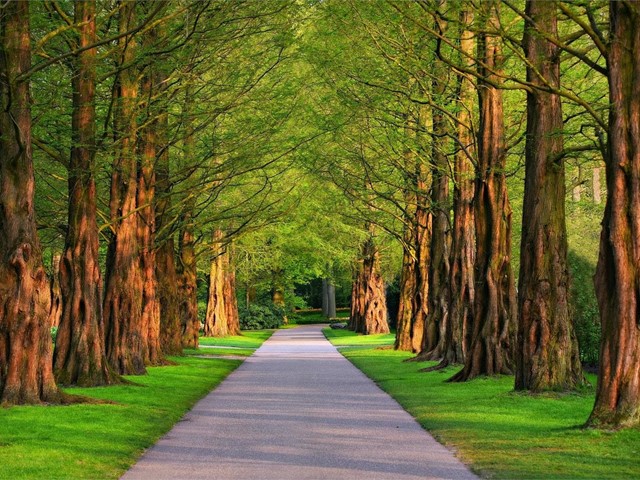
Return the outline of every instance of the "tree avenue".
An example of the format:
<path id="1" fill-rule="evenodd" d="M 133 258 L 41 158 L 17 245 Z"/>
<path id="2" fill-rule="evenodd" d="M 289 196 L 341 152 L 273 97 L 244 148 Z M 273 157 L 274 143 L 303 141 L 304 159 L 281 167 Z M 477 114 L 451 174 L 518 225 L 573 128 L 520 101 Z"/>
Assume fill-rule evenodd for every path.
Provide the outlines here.
<path id="1" fill-rule="evenodd" d="M 396 333 L 395 349 L 414 352 L 413 362 L 432 361 L 426 371 L 458 365 L 451 381 L 466 382 L 485 375 L 513 375 L 514 389 L 534 393 L 585 388 L 584 362 L 598 368 L 596 403 L 586 426 L 609 428 L 634 427 L 640 423 L 640 361 L 637 284 L 640 271 L 639 164 L 640 83 L 636 66 L 640 53 L 640 2 L 513 0 L 408 2 L 198 1 L 74 1 L 64 2 L 6 1 L 0 8 L 0 208 L 0 402 L 5 405 L 69 402 L 60 386 L 99 386 L 122 382 L 120 375 L 140 375 L 199 345 L 199 337 L 234 335 L 268 317 L 279 323 L 314 303 L 329 318 L 350 307 L 348 327 L 361 334 Z M 606 167 L 606 205 L 601 205 L 600 171 Z M 602 219 L 599 247 L 589 235 Z M 595 275 L 594 291 L 577 280 Z"/>

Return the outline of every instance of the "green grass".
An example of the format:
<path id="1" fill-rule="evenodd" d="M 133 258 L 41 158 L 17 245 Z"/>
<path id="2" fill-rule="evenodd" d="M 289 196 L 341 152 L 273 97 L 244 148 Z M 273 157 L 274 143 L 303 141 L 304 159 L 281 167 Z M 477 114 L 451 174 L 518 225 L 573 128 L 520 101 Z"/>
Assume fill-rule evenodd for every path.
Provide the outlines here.
<path id="1" fill-rule="evenodd" d="M 216 337 L 200 337 L 199 342 L 201 345 L 232 347 L 250 349 L 256 349 L 267 339 L 272 335 L 274 330 L 248 330 L 242 332 L 242 335 L 238 336 Z M 209 351 L 213 349 L 205 349 Z"/>
<path id="2" fill-rule="evenodd" d="M 324 334 L 335 346 L 342 347 L 360 347 L 383 346 L 393 345 L 395 338 L 395 333 L 374 335 L 365 335 L 357 334 L 349 330 L 327 328 L 322 330 Z"/>
<path id="3" fill-rule="evenodd" d="M 247 357 L 251 355 L 255 352 L 255 348 L 210 348 L 202 347 L 197 349 L 184 349 L 183 353 L 188 356 L 215 355 L 217 356 L 222 355 L 234 355 Z"/>
<path id="4" fill-rule="evenodd" d="M 149 375 L 126 377 L 136 384 L 94 388 L 69 388 L 67 392 L 109 401 L 113 404 L 91 405 L 20 407 L 0 409 L 0 479 L 101 479 L 118 478 L 132 465 L 144 450 L 152 445 L 165 433 L 201 398 L 216 386 L 242 362 L 238 360 L 195 358 L 194 354 L 239 355 L 251 355 L 274 331 L 252 331 L 236 337 L 216 338 L 201 338 L 202 344 L 241 348 L 186 350 L 186 357 L 170 357 L 177 365 L 148 368 Z"/>
<path id="5" fill-rule="evenodd" d="M 437 372 L 423 373 L 418 370 L 430 364 L 402 362 L 411 357 L 411 353 L 388 350 L 353 348 L 363 340 L 354 337 L 352 332 L 342 335 L 326 329 L 325 334 L 336 344 L 353 345 L 340 351 L 395 399 L 441 442 L 457 451 L 460 458 L 483 476 L 495 478 L 527 478 L 573 478 L 595 479 L 616 478 L 640 478 L 640 429 L 612 432 L 582 429 L 594 402 L 593 388 L 581 394 L 531 396 L 513 393 L 513 377 L 483 378 L 466 383 L 454 384 L 445 382 L 456 371 L 456 367 Z"/>
<path id="6" fill-rule="evenodd" d="M 328 323 L 329 320 L 324 316 L 323 316 L 321 311 L 317 311 L 306 311 L 296 312 L 296 316 L 289 320 L 290 325 L 304 325 L 315 324 Z M 337 311 L 337 318 L 348 318 L 350 313 L 348 310 L 341 309 Z"/>
<path id="7" fill-rule="evenodd" d="M 114 404 L 92 405 L 17 407 L 0 410 L 0 478 L 23 479 L 78 479 L 117 478 L 133 464 L 140 454 L 173 426 L 195 403 L 219 383 L 242 362 L 235 360 L 217 360 L 188 357 L 171 357 L 177 365 L 148 368 L 148 375 L 127 378 L 136 384 L 94 388 L 69 388 L 67 392 L 110 401 Z"/>

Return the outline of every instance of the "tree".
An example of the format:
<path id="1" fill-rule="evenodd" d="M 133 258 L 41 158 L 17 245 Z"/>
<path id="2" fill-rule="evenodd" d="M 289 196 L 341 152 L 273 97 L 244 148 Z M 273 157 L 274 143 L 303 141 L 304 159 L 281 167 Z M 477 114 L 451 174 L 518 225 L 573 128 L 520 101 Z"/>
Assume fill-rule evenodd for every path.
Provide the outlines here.
<path id="1" fill-rule="evenodd" d="M 476 243 L 475 262 L 475 298 L 472 339 L 466 355 L 464 369 L 453 379 L 464 381 L 480 375 L 513 374 L 513 354 L 516 314 L 516 298 L 514 278 L 511 268 L 511 212 L 506 185 L 506 152 L 501 84 L 501 77 L 503 57 L 500 38 L 492 32 L 499 30 L 499 4 L 494 1 L 484 1 L 480 7 L 478 46 L 479 72 L 477 83 L 479 111 L 477 176 L 475 181 L 474 212 Z"/>
<path id="2" fill-rule="evenodd" d="M 124 1 L 120 3 L 118 14 L 119 30 L 123 35 L 118 41 L 120 58 L 115 100 L 114 127 L 118 144 L 112 172 L 111 183 L 110 213 L 112 225 L 112 236 L 109 246 L 106 271 L 104 308 L 107 357 L 113 368 L 120 374 L 141 374 L 146 372 L 145 363 L 146 334 L 141 323 L 143 280 L 140 264 L 140 250 L 137 236 L 138 218 L 136 211 L 138 172 L 136 150 L 137 127 L 138 77 L 136 63 L 136 39 L 126 34 L 135 24 L 136 3 Z"/>
<path id="3" fill-rule="evenodd" d="M 362 245 L 361 257 L 357 261 L 353 284 L 349 328 L 358 333 L 371 334 L 389 333 L 384 282 L 380 273 L 379 254 L 372 235 Z"/>
<path id="4" fill-rule="evenodd" d="M 557 38 L 557 7 L 555 2 L 528 0 L 526 6 L 525 36 L 523 41 L 527 64 L 527 80 L 534 86 L 527 91 L 527 119 L 524 199 L 518 296 L 519 314 L 515 388 L 537 392 L 552 389 L 572 389 L 583 382 L 577 342 L 569 311 L 569 290 L 570 280 L 567 261 L 567 242 L 565 216 L 565 176 L 564 172 L 561 97 L 548 90 L 559 87 L 560 50 L 550 39 Z"/>
<path id="5" fill-rule="evenodd" d="M 34 175 L 32 155 L 31 120 L 28 79 L 20 79 L 31 67 L 29 1 L 14 1 L 3 5 L 0 14 L 0 39 L 3 53 L 0 57 L 0 95 L 2 102 L 0 113 L 0 405 L 58 403 L 64 398 L 55 383 L 53 376 L 51 342 L 48 317 L 50 304 L 49 286 L 42 259 L 41 249 L 37 234 L 34 207 Z"/>
<path id="6" fill-rule="evenodd" d="M 97 204 L 95 178 L 95 118 L 96 48 L 87 48 L 96 43 L 95 2 L 78 0 L 75 4 L 74 22 L 79 30 L 78 48 L 82 50 L 74 56 L 72 77 L 73 89 L 72 134 L 74 143 L 70 154 L 68 183 L 69 193 L 68 224 L 63 257 L 60 266 L 60 285 L 62 300 L 62 313 L 56 339 L 54 359 L 54 369 L 57 382 L 85 386 L 105 385 L 118 381 L 118 376 L 110 369 L 105 355 L 104 324 L 102 305 L 102 283 L 98 255 L 99 248 L 97 218 Z"/>
<path id="7" fill-rule="evenodd" d="M 640 424 L 640 333 L 638 328 L 639 308 L 639 280 L 640 222 L 638 207 L 638 186 L 640 182 L 640 140 L 637 127 L 640 121 L 640 79 L 637 69 L 637 62 L 640 55 L 640 3 L 636 1 L 624 2 L 610 1 L 610 40 L 607 58 L 610 101 L 608 151 L 606 160 L 607 200 L 600 242 L 600 249 L 595 280 L 602 330 L 598 386 L 595 405 L 588 422 L 592 426 L 611 428 L 634 426 Z"/>

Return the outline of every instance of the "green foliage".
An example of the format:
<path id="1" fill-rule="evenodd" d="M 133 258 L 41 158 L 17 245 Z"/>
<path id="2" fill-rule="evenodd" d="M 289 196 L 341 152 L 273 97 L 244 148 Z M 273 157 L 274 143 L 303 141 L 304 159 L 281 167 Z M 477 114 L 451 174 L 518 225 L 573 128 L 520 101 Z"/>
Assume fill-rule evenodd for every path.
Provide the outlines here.
<path id="1" fill-rule="evenodd" d="M 279 327 L 284 323 L 285 309 L 275 305 L 271 306 L 258 304 L 251 304 L 248 306 L 243 306 L 239 307 L 240 325 L 242 330 L 251 330 L 274 329 Z"/>
<path id="2" fill-rule="evenodd" d="M 71 406 L 15 407 L 0 410 L 0 477 L 15 479 L 117 479 L 134 463 L 139 456 L 173 426 L 195 403 L 219 383 L 239 365 L 239 361 L 183 357 L 170 359 L 177 365 L 161 367 L 150 367 L 146 376 L 127 377 L 134 384 L 90 389 L 66 389 L 68 393 L 83 395 L 111 402 L 103 405 L 80 404 Z"/>
<path id="3" fill-rule="evenodd" d="M 341 350 L 345 356 L 394 398 L 443 444 L 456 449 L 459 457 L 475 471 L 488 478 L 567 479 L 616 479 L 640 477 L 640 462 L 636 446 L 640 443 L 640 429 L 606 432 L 581 428 L 588 417 L 594 402 L 593 391 L 570 395 L 552 394 L 532 396 L 513 393 L 513 376 L 484 378 L 462 383 L 447 383 L 458 367 L 427 373 L 419 372 L 421 368 L 433 364 L 402 362 L 412 354 L 390 350 L 347 348 Z M 354 342 L 347 332 L 325 332 L 332 341 Z"/>

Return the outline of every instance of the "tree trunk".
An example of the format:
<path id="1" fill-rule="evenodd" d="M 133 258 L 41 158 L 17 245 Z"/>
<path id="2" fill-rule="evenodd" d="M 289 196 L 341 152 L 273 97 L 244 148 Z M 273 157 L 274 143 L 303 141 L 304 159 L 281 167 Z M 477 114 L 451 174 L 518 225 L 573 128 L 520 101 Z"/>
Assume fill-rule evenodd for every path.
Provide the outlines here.
<path id="1" fill-rule="evenodd" d="M 181 300 L 180 307 L 180 321 L 182 332 L 182 341 L 177 343 L 182 346 L 190 348 L 196 348 L 198 344 L 200 321 L 198 315 L 197 292 L 197 261 L 195 249 L 195 240 L 193 220 L 191 212 L 191 204 L 188 205 L 180 236 L 180 245 L 179 243 L 181 272 L 180 293 Z M 204 334 L 207 334 L 206 329 Z"/>
<path id="2" fill-rule="evenodd" d="M 399 307 L 397 316 L 396 333 L 394 349 L 405 351 L 413 351 L 412 332 L 412 325 L 414 301 L 416 289 L 416 281 L 415 268 L 416 266 L 415 255 L 408 243 L 412 241 L 412 233 L 414 229 L 406 224 L 404 239 L 405 243 L 402 268 L 400 280 Z"/>
<path id="3" fill-rule="evenodd" d="M 236 275 L 232 263 L 232 256 L 228 253 L 228 257 L 227 267 L 224 273 L 224 278 L 223 295 L 227 319 L 227 329 L 228 335 L 241 335 L 238 307 L 236 292 Z"/>
<path id="4" fill-rule="evenodd" d="M 336 303 L 335 286 L 332 280 L 328 278 L 327 296 L 328 294 L 328 318 L 337 318 Z"/>
<path id="5" fill-rule="evenodd" d="M 56 403 L 63 399 L 55 383 L 52 368 L 52 357 L 49 321 L 50 295 L 49 286 L 43 264 L 40 244 L 37 236 L 34 206 L 34 175 L 31 145 L 31 118 L 29 100 L 29 85 L 27 81 L 17 82 L 16 77 L 29 70 L 31 59 L 30 46 L 29 1 L 15 1 L 4 4 L 0 18 L 0 31 L 3 54 L 0 58 L 0 96 L 2 103 L 0 114 L 0 401 L 1 405 Z"/>
<path id="6" fill-rule="evenodd" d="M 328 313 L 328 279 L 323 277 L 322 282 L 322 314 L 323 316 L 328 318 L 329 314 Z"/>
<path id="7" fill-rule="evenodd" d="M 222 230 L 216 229 L 213 234 L 212 255 L 210 274 L 210 280 L 206 315 L 204 329 L 204 335 L 208 337 L 223 337 L 229 335 L 228 328 L 228 323 L 224 292 L 225 280 L 225 248 L 222 244 L 224 236 Z"/>
<path id="8" fill-rule="evenodd" d="M 640 78 L 638 63 L 640 56 L 640 1 L 620 2 L 611 1 L 610 6 L 611 30 L 608 57 L 610 102 L 608 156 L 606 164 L 607 200 L 600 242 L 600 250 L 595 279 L 602 329 L 598 386 L 594 408 L 588 423 L 593 426 L 611 428 L 637 426 L 640 422 L 640 263 L 640 212 L 638 208 L 640 179 Z"/>
<path id="9" fill-rule="evenodd" d="M 384 282 L 379 271 L 379 253 L 371 237 L 363 244 L 362 257 L 358 264 L 358 269 L 352 293 L 352 312 L 349 327 L 355 331 L 366 335 L 373 334 L 389 333 Z"/>
<path id="10" fill-rule="evenodd" d="M 156 156 L 160 148 L 158 134 L 160 127 L 158 115 L 158 108 L 153 99 L 154 94 L 157 94 L 158 80 L 162 83 L 162 79 L 157 76 L 154 65 L 147 65 L 141 84 L 141 97 L 147 101 L 146 108 L 147 115 L 144 126 L 140 129 L 138 149 L 139 157 L 137 185 L 138 226 L 137 239 L 139 246 L 140 266 L 143 284 L 142 299 L 141 328 L 145 343 L 144 356 L 146 365 L 154 365 L 161 364 L 163 360 L 160 343 L 160 300 L 158 296 L 158 282 L 156 272 L 157 263 L 155 239 L 156 229 L 155 195 L 156 179 Z M 144 44 L 145 48 L 151 48 L 156 42 L 155 29 L 153 28 L 145 33 Z"/>
<path id="11" fill-rule="evenodd" d="M 545 85 L 559 86 L 560 56 L 557 48 L 541 34 L 557 37 L 556 3 L 539 0 L 527 0 L 526 9 L 529 20 L 525 26 L 524 47 L 528 61 L 527 80 L 542 89 L 531 89 L 527 94 L 527 129 L 525 161 L 525 183 L 518 302 L 519 308 L 518 343 L 516 351 L 516 389 L 537 392 L 546 390 L 571 389 L 583 382 L 577 342 L 569 312 L 570 277 L 567 262 L 567 241 L 565 217 L 565 171 L 561 153 L 563 149 L 562 127 L 563 123 L 560 96 L 544 91 Z"/>
<path id="12" fill-rule="evenodd" d="M 593 202 L 598 205 L 602 203 L 601 190 L 601 169 L 602 169 L 599 165 L 593 168 L 592 184 Z"/>
<path id="13" fill-rule="evenodd" d="M 428 312 L 429 287 L 430 249 L 432 218 L 430 211 L 427 174 L 421 162 L 416 163 L 416 210 L 415 215 L 416 243 L 415 247 L 417 256 L 415 269 L 416 281 L 416 288 L 414 298 L 412 326 L 412 351 L 417 353 L 421 351 L 425 345 L 430 345 L 437 340 L 433 338 L 427 338 L 425 330 Z"/>
<path id="14" fill-rule="evenodd" d="M 441 109 L 445 105 L 449 72 L 449 66 L 436 57 L 431 68 L 434 73 L 432 83 L 432 95 L 440 108 L 434 107 L 432 113 L 433 128 L 431 186 L 430 196 L 431 200 L 432 222 L 430 246 L 428 313 L 425 323 L 425 335 L 421 351 L 416 360 L 441 360 L 445 350 L 447 325 L 449 321 L 450 299 L 450 251 L 451 247 L 449 205 L 449 163 L 447 158 L 448 142 L 448 122 Z M 441 35 L 445 34 L 448 26 L 444 15 L 438 15 L 434 27 Z M 444 1 L 440 1 L 438 6 L 442 11 L 446 6 Z"/>
<path id="15" fill-rule="evenodd" d="M 105 356 L 104 323 L 102 304 L 102 282 L 100 273 L 95 174 L 95 49 L 87 49 L 76 55 L 72 77 L 73 97 L 72 132 L 73 144 L 70 157 L 68 186 L 69 192 L 68 227 L 63 258 L 60 267 L 62 309 L 54 357 L 54 370 L 57 381 L 65 385 L 96 386 L 118 382 L 119 378 L 111 369 Z M 75 1 L 75 23 L 79 25 L 79 48 L 95 43 L 95 1 Z"/>
<path id="16" fill-rule="evenodd" d="M 104 309 L 107 358 L 114 369 L 121 374 L 141 374 L 146 372 L 145 364 L 146 333 L 142 325 L 142 305 L 143 277 L 140 266 L 140 252 L 137 235 L 138 216 L 135 212 L 136 207 L 137 165 L 135 148 L 137 131 L 137 74 L 134 64 L 136 53 L 136 45 L 133 37 L 124 35 L 119 41 L 122 65 L 126 66 L 119 74 L 116 90 L 114 121 L 117 150 L 112 173 L 110 207 L 113 233 L 107 257 Z M 119 7 L 119 29 L 121 33 L 129 31 L 135 24 L 135 2 L 122 2 Z"/>
<path id="17" fill-rule="evenodd" d="M 454 214 L 452 237 L 452 254 L 450 266 L 450 315 L 446 327 L 441 366 L 457 363 L 463 363 L 471 341 L 473 308 L 475 299 L 474 266 L 475 260 L 475 240 L 473 207 L 472 203 L 474 194 L 474 171 L 472 161 L 474 150 L 471 122 L 471 113 L 473 109 L 473 82 L 465 75 L 460 73 L 458 81 L 458 95 L 459 111 L 457 117 L 458 127 L 458 150 L 455 157 L 453 206 Z M 461 12 L 461 26 L 460 47 L 465 56 L 462 60 L 465 67 L 472 68 L 471 59 L 474 53 L 475 34 L 470 31 L 470 26 L 473 21 L 473 12 L 467 8 Z"/>
<path id="18" fill-rule="evenodd" d="M 475 188 L 474 211 L 476 242 L 475 277 L 476 285 L 472 342 L 466 355 L 464 369 L 453 379 L 464 381 L 483 375 L 512 374 L 516 315 L 516 296 L 514 279 L 510 263 L 511 253 L 511 209 L 508 198 L 505 173 L 506 159 L 502 91 L 494 86 L 501 82 L 500 74 L 503 62 L 500 38 L 484 32 L 499 29 L 499 4 L 495 1 L 485 1 L 480 5 L 483 23 L 478 40 L 478 56 L 483 65 L 478 70 L 479 129 L 478 136 L 478 175 Z"/>
<path id="19" fill-rule="evenodd" d="M 51 264 L 52 272 L 50 283 L 51 299 L 51 305 L 49 313 L 49 326 L 58 328 L 62 314 L 62 297 L 60 283 L 60 266 L 62 255 L 58 253 L 52 254 L 52 260 Z"/>

